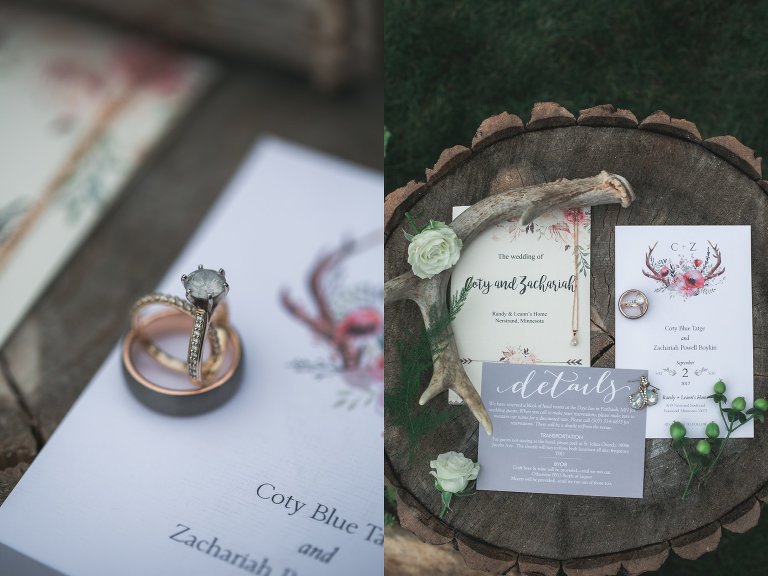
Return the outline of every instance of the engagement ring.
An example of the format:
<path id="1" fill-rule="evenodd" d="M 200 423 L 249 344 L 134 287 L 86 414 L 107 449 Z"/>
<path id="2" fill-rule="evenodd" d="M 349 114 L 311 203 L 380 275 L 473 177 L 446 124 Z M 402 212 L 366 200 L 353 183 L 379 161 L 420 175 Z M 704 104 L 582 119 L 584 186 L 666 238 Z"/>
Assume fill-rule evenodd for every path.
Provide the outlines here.
<path id="1" fill-rule="evenodd" d="M 181 277 L 187 300 L 194 308 L 193 312 L 194 322 L 193 329 L 189 342 L 187 357 L 187 366 L 190 379 L 196 383 L 201 383 L 204 375 L 201 366 L 203 346 L 214 310 L 227 294 L 229 289 L 223 268 L 217 271 L 203 268 L 202 263 L 198 269 Z"/>
<path id="2" fill-rule="evenodd" d="M 643 292 L 635 289 L 630 289 L 621 294 L 618 301 L 619 312 L 625 317 L 629 319 L 637 319 L 646 314 L 649 305 L 647 297 Z"/>

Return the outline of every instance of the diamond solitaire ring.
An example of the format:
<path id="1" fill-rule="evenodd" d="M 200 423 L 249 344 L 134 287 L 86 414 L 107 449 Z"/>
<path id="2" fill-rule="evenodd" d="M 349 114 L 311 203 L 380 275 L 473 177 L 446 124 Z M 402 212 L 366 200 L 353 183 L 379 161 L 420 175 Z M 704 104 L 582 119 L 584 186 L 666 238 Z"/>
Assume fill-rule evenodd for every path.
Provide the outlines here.
<path id="1" fill-rule="evenodd" d="M 218 304 L 222 301 L 229 291 L 229 285 L 226 280 L 223 268 L 217 271 L 204 268 L 201 263 L 196 270 L 181 277 L 187 300 L 193 307 L 194 324 L 188 347 L 187 358 L 188 375 L 194 383 L 202 384 L 203 374 L 201 367 L 203 346 L 212 316 Z"/>
<path id="2" fill-rule="evenodd" d="M 618 300 L 618 305 L 620 313 L 626 318 L 631 319 L 637 319 L 645 315 L 648 309 L 649 305 L 647 296 L 641 291 L 635 289 L 631 289 L 622 293 Z"/>

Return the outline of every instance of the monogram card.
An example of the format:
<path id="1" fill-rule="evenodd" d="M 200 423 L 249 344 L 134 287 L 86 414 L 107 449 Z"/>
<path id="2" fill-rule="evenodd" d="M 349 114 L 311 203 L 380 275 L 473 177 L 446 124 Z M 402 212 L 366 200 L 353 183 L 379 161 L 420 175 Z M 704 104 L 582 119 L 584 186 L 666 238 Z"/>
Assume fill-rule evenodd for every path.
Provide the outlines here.
<path id="1" fill-rule="evenodd" d="M 707 396 L 712 395 L 714 383 L 721 379 L 726 383 L 728 400 L 742 395 L 750 406 L 753 400 L 753 377 L 751 231 L 750 226 L 617 226 L 616 230 L 615 271 L 616 300 L 628 289 L 640 290 L 649 302 L 646 314 L 636 319 L 627 319 L 616 309 L 616 368 L 647 368 L 651 384 L 660 389 L 658 404 L 648 409 L 647 438 L 668 438 L 670 424 L 677 419 L 685 425 L 691 437 L 704 437 L 704 428 L 709 421 L 721 422 L 718 408 Z M 753 423 L 749 422 L 733 434 L 739 437 L 753 437 Z"/>

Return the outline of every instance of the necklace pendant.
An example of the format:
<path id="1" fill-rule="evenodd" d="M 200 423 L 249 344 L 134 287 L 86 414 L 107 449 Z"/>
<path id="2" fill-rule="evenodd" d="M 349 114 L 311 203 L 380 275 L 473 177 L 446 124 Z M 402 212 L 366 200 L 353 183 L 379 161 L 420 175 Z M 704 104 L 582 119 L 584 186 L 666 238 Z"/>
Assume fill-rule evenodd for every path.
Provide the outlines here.
<path id="1" fill-rule="evenodd" d="M 572 346 L 576 346 L 578 345 L 578 341 L 575 331 L 570 342 L 570 343 Z"/>

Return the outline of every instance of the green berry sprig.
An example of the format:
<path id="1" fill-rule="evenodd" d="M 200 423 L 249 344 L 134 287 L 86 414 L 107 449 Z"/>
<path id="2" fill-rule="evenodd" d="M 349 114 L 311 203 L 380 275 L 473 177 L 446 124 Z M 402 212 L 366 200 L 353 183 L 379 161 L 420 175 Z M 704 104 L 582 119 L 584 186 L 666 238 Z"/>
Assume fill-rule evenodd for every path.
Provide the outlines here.
<path id="1" fill-rule="evenodd" d="M 685 499 L 691 488 L 694 479 L 698 477 L 697 489 L 711 475 L 725 448 L 733 432 L 751 420 L 763 423 L 768 409 L 768 399 L 762 398 L 756 399 L 752 408 L 745 411 L 747 403 L 743 396 L 732 399 L 730 407 L 727 407 L 726 384 L 720 379 L 713 387 L 714 393 L 709 396 L 718 406 L 720 414 L 726 433 L 724 438 L 720 438 L 721 427 L 717 422 L 710 422 L 705 429 L 706 438 L 697 440 L 686 437 L 687 431 L 682 423 L 675 421 L 670 427 L 670 435 L 673 446 L 687 463 L 689 470 L 688 480 L 681 499 Z"/>

